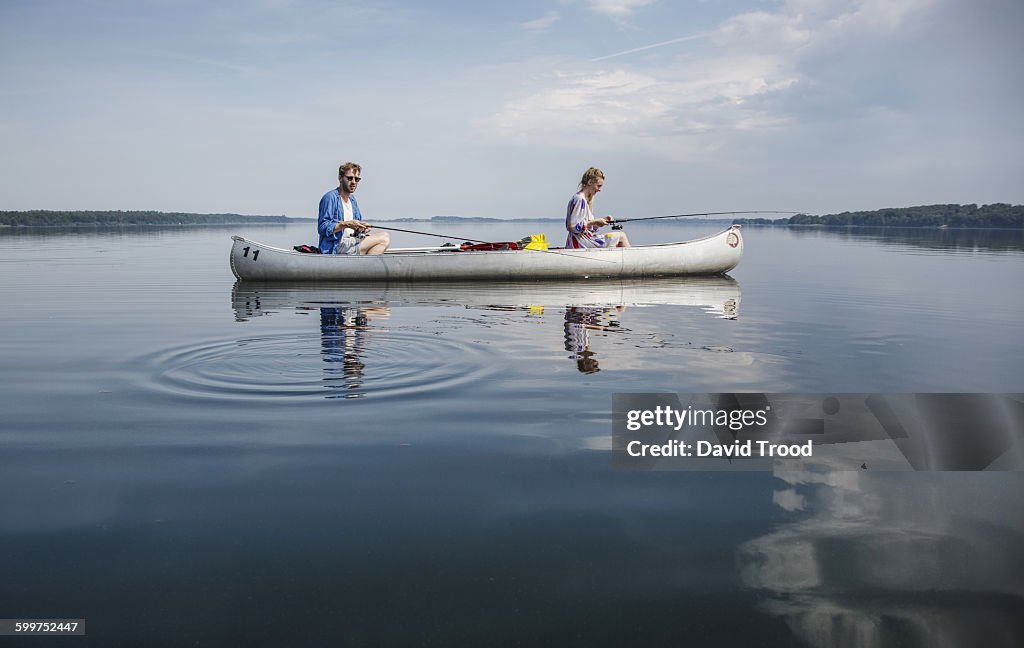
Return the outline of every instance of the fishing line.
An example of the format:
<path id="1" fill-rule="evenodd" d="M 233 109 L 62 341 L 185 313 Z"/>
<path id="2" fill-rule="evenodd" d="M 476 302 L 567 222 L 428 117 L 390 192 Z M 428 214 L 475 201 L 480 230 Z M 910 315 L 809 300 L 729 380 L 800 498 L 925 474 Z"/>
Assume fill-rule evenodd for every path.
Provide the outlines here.
<path id="1" fill-rule="evenodd" d="M 634 222 L 661 219 L 721 215 L 754 214 L 799 214 L 804 212 L 790 211 L 785 211 L 760 210 L 756 211 L 736 211 L 714 212 L 694 213 L 636 218 L 620 219 L 614 218 L 612 223 L 619 223 Z"/>

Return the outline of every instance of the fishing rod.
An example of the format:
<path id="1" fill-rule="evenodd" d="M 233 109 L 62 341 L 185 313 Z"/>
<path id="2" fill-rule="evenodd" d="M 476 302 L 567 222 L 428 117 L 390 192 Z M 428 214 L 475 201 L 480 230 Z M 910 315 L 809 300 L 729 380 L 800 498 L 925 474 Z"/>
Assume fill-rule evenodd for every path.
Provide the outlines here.
<path id="1" fill-rule="evenodd" d="M 490 241 L 483 241 L 451 235 L 437 234 L 427 232 L 391 227 L 376 225 L 372 225 L 372 228 L 377 229 L 400 232 L 434 237 L 448 239 L 461 239 L 466 242 L 482 244 L 490 243 Z"/>
<path id="2" fill-rule="evenodd" d="M 643 221 L 661 219 L 721 215 L 754 214 L 799 214 L 803 212 L 789 211 L 757 210 L 759 211 L 735 211 L 715 212 L 693 213 L 650 217 L 621 219 L 613 219 L 611 223 L 619 223 Z"/>
<path id="3" fill-rule="evenodd" d="M 493 243 L 490 241 L 484 241 L 451 235 L 445 235 L 413 230 L 376 225 L 372 225 L 373 228 L 377 229 L 429 236 L 448 239 L 461 239 L 466 242 L 482 244 Z M 576 258 L 583 258 L 598 262 L 613 263 L 617 262 L 604 259 L 598 259 L 590 257 L 579 257 L 575 255 L 564 254 L 554 250 L 540 249 L 528 249 L 524 248 L 523 251 L 541 252 Z"/>

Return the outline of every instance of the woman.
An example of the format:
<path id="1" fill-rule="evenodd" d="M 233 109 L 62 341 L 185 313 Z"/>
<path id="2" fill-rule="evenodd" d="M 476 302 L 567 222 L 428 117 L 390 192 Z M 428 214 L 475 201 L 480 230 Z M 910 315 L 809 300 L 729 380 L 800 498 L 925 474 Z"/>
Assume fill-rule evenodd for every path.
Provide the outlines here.
<path id="1" fill-rule="evenodd" d="M 624 232 L 620 230 L 605 234 L 596 234 L 598 229 L 614 221 L 611 215 L 600 218 L 594 218 L 592 209 L 595 196 L 603 187 L 605 176 L 599 168 L 591 167 L 583 174 L 578 191 L 569 202 L 567 207 L 566 228 L 568 232 L 566 248 L 607 248 L 616 247 L 629 248 L 630 244 Z"/>

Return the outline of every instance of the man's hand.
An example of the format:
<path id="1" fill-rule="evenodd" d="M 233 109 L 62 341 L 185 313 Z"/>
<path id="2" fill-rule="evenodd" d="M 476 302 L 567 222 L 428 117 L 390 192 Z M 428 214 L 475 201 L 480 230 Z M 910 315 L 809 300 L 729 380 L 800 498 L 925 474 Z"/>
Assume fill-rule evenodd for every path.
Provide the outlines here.
<path id="1" fill-rule="evenodd" d="M 370 225 L 361 221 L 351 220 L 353 221 L 339 221 L 335 227 L 335 233 L 339 232 L 344 229 L 349 228 L 353 230 L 357 233 L 362 233 L 369 230 L 371 227 Z"/>

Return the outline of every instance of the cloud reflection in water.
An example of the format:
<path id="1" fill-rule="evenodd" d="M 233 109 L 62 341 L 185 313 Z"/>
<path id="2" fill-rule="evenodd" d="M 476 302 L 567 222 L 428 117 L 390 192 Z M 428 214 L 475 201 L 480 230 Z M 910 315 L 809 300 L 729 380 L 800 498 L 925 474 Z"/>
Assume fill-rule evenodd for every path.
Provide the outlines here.
<path id="1" fill-rule="evenodd" d="M 761 591 L 766 598 L 760 607 L 770 615 L 781 617 L 800 640 L 813 646 L 958 646 L 962 645 L 1017 646 L 1024 644 L 1024 632 L 1019 613 L 1024 607 L 1024 522 L 1019 503 L 1024 490 L 1024 478 L 1018 473 L 868 473 L 808 470 L 777 472 L 776 476 L 790 486 L 773 494 L 773 500 L 781 509 L 800 518 L 741 546 L 738 553 L 740 576 L 745 587 Z"/>

